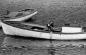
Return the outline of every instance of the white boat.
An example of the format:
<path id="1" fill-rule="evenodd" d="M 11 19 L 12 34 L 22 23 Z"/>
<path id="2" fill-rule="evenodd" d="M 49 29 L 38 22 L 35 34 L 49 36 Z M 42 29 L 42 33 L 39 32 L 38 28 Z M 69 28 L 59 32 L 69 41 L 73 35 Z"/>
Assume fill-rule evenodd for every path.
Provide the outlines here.
<path id="1" fill-rule="evenodd" d="M 80 32 L 74 32 L 74 34 L 72 30 L 72 34 L 70 31 L 69 33 L 65 32 L 67 33 L 57 30 L 59 28 L 54 28 L 56 29 L 52 32 L 48 31 L 47 27 L 46 26 L 42 26 L 34 24 L 28 24 L 27 26 L 27 24 L 14 21 L 1 21 L 2 27 L 5 34 L 10 35 L 15 35 L 27 37 L 31 37 L 40 38 L 48 39 L 52 38 L 50 39 L 64 40 L 75 40 L 82 39 L 86 39 L 86 32 L 80 31 L 82 32 L 78 31 Z"/>
<path id="2" fill-rule="evenodd" d="M 5 18 L 2 20 L 9 21 L 24 21 L 31 18 L 33 16 L 39 12 L 34 10 L 30 11 L 26 10 L 28 11 L 22 11 L 16 12 L 12 12 L 9 14 L 3 17 Z M 1 28 L 1 23 L 0 26 Z M 29 10 L 30 10 L 30 9 L 29 8 Z"/>
<path id="3" fill-rule="evenodd" d="M 8 19 L 8 21 L 22 21 L 26 20 L 30 18 L 39 12 L 37 11 L 28 12 L 30 11 L 26 12 L 18 12 L 17 16 L 16 14 L 17 17 L 14 16 L 15 17 L 11 17 L 14 19 Z M 19 16 L 18 17 L 19 14 L 24 14 Z M 12 16 L 11 14 L 8 16 Z M 6 19 L 6 21 L 7 21 L 7 20 Z"/>

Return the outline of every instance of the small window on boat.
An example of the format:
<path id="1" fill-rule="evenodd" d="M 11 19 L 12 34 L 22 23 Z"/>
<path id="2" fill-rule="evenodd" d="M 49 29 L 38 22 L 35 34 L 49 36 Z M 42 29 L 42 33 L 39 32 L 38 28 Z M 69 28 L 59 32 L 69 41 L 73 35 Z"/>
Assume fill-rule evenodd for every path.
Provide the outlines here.
<path id="1" fill-rule="evenodd" d="M 33 27 L 30 29 L 37 30 L 44 30 L 44 28 L 38 27 Z"/>

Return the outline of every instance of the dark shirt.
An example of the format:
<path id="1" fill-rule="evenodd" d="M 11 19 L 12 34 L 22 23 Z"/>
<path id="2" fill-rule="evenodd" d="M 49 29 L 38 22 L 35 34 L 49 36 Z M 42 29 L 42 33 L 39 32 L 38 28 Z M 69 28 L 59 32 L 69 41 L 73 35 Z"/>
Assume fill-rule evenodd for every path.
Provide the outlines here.
<path id="1" fill-rule="evenodd" d="M 52 21 L 51 23 L 47 24 L 47 27 L 49 31 L 53 31 L 53 28 L 54 26 Z"/>

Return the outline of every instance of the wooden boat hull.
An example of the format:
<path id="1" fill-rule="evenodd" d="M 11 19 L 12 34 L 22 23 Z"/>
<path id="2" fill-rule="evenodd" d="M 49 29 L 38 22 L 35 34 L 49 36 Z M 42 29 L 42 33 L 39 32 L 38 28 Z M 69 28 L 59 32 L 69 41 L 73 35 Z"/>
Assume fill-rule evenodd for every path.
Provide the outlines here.
<path id="1" fill-rule="evenodd" d="M 51 37 L 51 39 L 64 40 L 75 40 L 82 39 L 86 39 L 86 33 L 78 33 L 76 34 L 74 33 L 72 34 L 73 33 L 69 34 L 65 33 L 67 34 L 61 33 L 56 33 L 42 32 L 36 31 L 28 30 L 16 27 L 9 25 L 3 22 L 1 22 L 4 33 L 8 35 L 15 35 L 27 37 L 34 37 L 39 38 L 50 39 Z"/>

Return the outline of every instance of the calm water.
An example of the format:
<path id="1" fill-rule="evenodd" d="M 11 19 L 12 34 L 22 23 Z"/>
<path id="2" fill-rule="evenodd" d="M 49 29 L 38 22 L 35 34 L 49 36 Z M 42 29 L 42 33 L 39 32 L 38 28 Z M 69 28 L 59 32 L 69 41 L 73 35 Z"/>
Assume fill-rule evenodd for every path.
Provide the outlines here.
<path id="1" fill-rule="evenodd" d="M 15 50 L 12 52 L 11 53 L 12 55 L 16 55 L 17 54 L 22 55 L 18 53 L 20 52 L 24 55 L 86 55 L 85 51 L 86 53 L 86 40 L 73 40 L 69 41 L 57 40 L 52 40 L 52 43 L 50 43 L 50 40 L 39 39 L 35 38 L 15 38 L 20 36 L 17 36 L 13 37 L 15 36 L 11 36 L 9 37 L 5 37 L 3 43 L 4 46 L 8 46 L 17 47 L 21 50 Z"/>
<path id="2" fill-rule="evenodd" d="M 49 22 L 49 18 L 55 18 L 55 24 L 61 25 L 65 23 L 67 21 L 65 21 L 66 19 L 71 22 L 74 22 L 75 18 L 79 18 L 78 19 L 77 23 L 84 22 L 86 14 L 85 16 L 86 11 L 85 13 L 86 7 L 85 5 L 86 1 L 84 0 L 63 0 L 65 1 L 61 0 L 39 0 L 41 1 L 35 0 L 24 0 L 26 1 L 20 0 L 15 1 L 13 0 L 1 0 L 0 3 L 0 8 L 2 8 L 1 11 L 3 12 L 0 12 L 1 13 L 6 13 L 2 11 L 3 10 L 9 9 L 7 10 L 12 11 L 14 11 L 23 9 L 28 8 L 35 8 L 39 11 L 38 15 L 37 15 L 32 18 L 36 19 L 36 23 L 41 24 L 47 24 Z M 85 47 L 86 43 L 86 40 L 75 40 L 71 41 L 55 40 L 52 41 L 52 45 L 49 40 L 38 39 L 26 38 L 14 38 L 13 36 L 9 37 L 6 36 L 3 41 L 3 45 L 6 46 L 19 47 L 16 49 L 11 51 L 11 52 L 0 54 L 1 55 L 86 55 L 86 45 Z M 2 35 L 2 31 L 0 34 L 1 37 L 4 36 L 6 35 Z M 60 24 L 57 23 L 62 23 Z M 84 19 L 81 19 L 82 18 Z"/>

